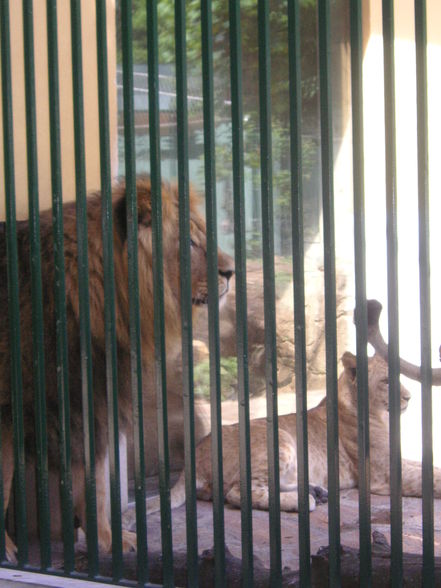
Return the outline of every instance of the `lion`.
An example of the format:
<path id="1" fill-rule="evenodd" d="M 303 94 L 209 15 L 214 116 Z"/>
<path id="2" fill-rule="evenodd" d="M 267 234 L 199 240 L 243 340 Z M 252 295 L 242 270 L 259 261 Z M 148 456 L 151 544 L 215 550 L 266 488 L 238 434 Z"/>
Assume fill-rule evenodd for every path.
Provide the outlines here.
<path id="1" fill-rule="evenodd" d="M 97 192 L 88 197 L 87 204 L 91 353 L 93 368 L 94 427 L 98 534 L 99 548 L 105 552 L 111 551 L 112 535 L 106 511 L 107 485 L 104 472 L 105 458 L 108 447 L 103 259 L 101 194 Z M 66 302 L 68 345 L 71 440 L 71 457 L 74 515 L 82 528 L 86 530 L 86 521 L 82 400 L 78 260 L 75 203 L 66 203 L 63 207 Z M 128 431 L 132 419 L 128 285 L 126 198 L 125 184 L 121 182 L 115 186 L 112 198 L 115 289 L 116 335 L 118 366 L 118 414 L 121 431 Z M 59 440 L 60 430 L 57 379 L 57 354 L 54 281 L 55 277 L 52 214 L 49 210 L 40 214 L 41 252 L 44 325 L 45 381 L 47 416 L 48 462 L 50 472 L 59 472 Z M 137 180 L 138 247 L 141 357 L 144 376 L 154 377 L 152 210 L 150 178 L 142 177 Z M 34 389 L 33 369 L 30 246 L 29 226 L 27 220 L 17 223 L 17 235 L 20 281 L 21 354 L 23 387 L 23 410 L 26 460 L 33 463 L 35 456 Z M 162 190 L 165 332 L 167 353 L 173 354 L 180 341 L 179 201 L 177 187 L 163 183 Z M 2 452 L 5 510 L 9 502 L 14 470 L 11 396 L 9 327 L 7 313 L 0 314 L 0 405 L 2 417 Z M 198 211 L 198 199 L 191 190 L 190 199 L 191 276 L 193 311 L 207 303 L 206 234 L 205 224 Z M 8 302 L 6 268 L 7 261 L 5 235 L 3 230 L 0 234 L 0 305 L 6 309 Z M 233 271 L 232 260 L 219 250 L 219 298 L 226 296 Z M 136 534 L 123 530 L 123 551 L 136 548 Z M 15 562 L 16 546 L 7 534 L 6 539 L 7 558 Z M 61 529 L 52 527 L 53 536 L 60 535 Z"/>
<path id="2" fill-rule="evenodd" d="M 380 356 L 376 355 L 368 359 L 369 381 L 369 414 L 371 458 L 371 493 L 386 495 L 390 494 L 389 451 L 389 427 L 388 410 L 389 400 L 388 365 Z M 339 449 L 339 472 L 341 490 L 358 487 L 357 401 L 356 357 L 347 351 L 342 358 L 344 369 L 338 381 Z M 326 501 L 328 480 L 327 469 L 327 421 L 326 398 L 308 412 L 309 492 L 309 509 L 314 511 L 317 503 Z M 284 511 L 298 512 L 296 426 L 296 414 L 279 415 L 280 508 Z M 252 466 L 251 481 L 251 499 L 253 509 L 269 510 L 267 444 L 267 425 L 265 417 L 251 420 L 250 431 L 251 461 Z M 225 502 L 240 509 L 239 432 L 238 423 L 222 427 L 224 496 Z M 196 448 L 196 491 L 198 499 L 212 501 L 212 486 L 211 435 L 207 435 Z M 404 496 L 422 496 L 422 463 L 402 459 L 402 492 Z M 171 491 L 171 507 L 176 508 L 185 503 L 185 477 L 183 471 Z M 434 467 L 434 496 L 441 498 L 441 469 Z M 410 398 L 408 390 L 401 384 L 400 391 L 401 412 L 406 409 Z M 159 511 L 159 496 L 147 498 L 147 513 Z"/>

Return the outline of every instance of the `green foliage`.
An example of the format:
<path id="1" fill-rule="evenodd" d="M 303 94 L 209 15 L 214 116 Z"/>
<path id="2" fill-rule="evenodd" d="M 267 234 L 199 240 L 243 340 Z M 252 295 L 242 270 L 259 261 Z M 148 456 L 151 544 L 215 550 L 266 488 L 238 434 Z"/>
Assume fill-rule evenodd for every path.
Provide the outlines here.
<path id="1" fill-rule="evenodd" d="M 272 0 L 270 14 L 271 40 L 273 115 L 285 125 L 288 119 L 288 103 L 286 99 L 288 88 L 288 21 L 286 0 Z M 244 111 L 257 122 L 258 103 L 257 105 L 258 61 L 257 0 L 241 0 L 241 20 L 243 63 L 243 89 Z M 317 94 L 317 63 L 316 4 L 315 0 L 301 0 L 301 31 L 302 95 L 305 102 L 315 101 Z M 217 87 L 224 90 L 229 87 L 229 19 L 228 2 L 224 0 L 212 0 L 213 22 L 214 65 Z M 159 61 L 161 65 L 173 65 L 175 60 L 174 27 L 174 0 L 159 0 L 158 5 L 158 29 Z M 201 69 L 201 33 L 200 0 L 187 0 L 185 4 L 186 10 L 187 40 L 187 60 L 189 71 Z M 134 63 L 147 63 L 146 0 L 132 0 L 133 40 Z M 226 95 L 222 92 L 216 92 L 222 105 Z M 119 13 L 121 3 L 117 1 L 117 22 L 120 22 Z"/>
<path id="2" fill-rule="evenodd" d="M 287 254 L 290 247 L 291 223 L 291 186 L 289 84 L 288 21 L 287 0 L 272 0 L 270 5 L 272 131 L 273 153 L 273 180 L 275 222 L 281 235 L 282 253 Z M 232 170 L 230 85 L 229 3 L 225 0 L 212 0 L 213 32 L 214 94 L 216 105 L 216 121 L 219 134 L 216 141 L 216 172 L 218 181 L 224 181 L 222 204 L 228 219 L 233 217 L 232 191 L 230 187 Z M 244 164 L 251 176 L 254 203 L 260 199 L 260 155 L 258 54 L 259 50 L 257 0 L 241 0 L 242 66 L 242 94 L 244 118 Z M 318 86 L 317 67 L 317 0 L 300 0 L 302 101 L 302 162 L 303 180 L 307 182 L 317 165 L 318 144 L 316 139 L 317 131 Z M 185 4 L 187 32 L 187 58 L 189 94 L 201 96 L 201 29 L 200 0 L 187 0 Z M 172 76 L 175 60 L 175 15 L 174 0 L 158 0 L 158 28 L 159 64 L 169 67 Z M 133 0 L 133 12 L 134 62 L 146 64 L 147 59 L 146 0 Z M 247 230 L 247 250 L 251 257 L 261 256 L 261 231 L 259 205 L 255 204 L 250 216 L 252 225 Z M 189 116 L 195 121 L 202 118 L 200 101 L 189 101 Z M 203 143 L 202 134 L 195 125 L 190 135 Z M 200 150 L 192 150 L 193 158 L 199 156 Z M 305 200 L 305 209 L 310 205 Z"/>
<path id="3" fill-rule="evenodd" d="M 220 363 L 221 389 L 221 399 L 224 400 L 236 397 L 237 391 L 237 361 L 236 357 L 222 357 Z M 203 360 L 194 366 L 194 388 L 196 396 L 208 400 L 210 399 L 210 373 L 209 358 Z"/>

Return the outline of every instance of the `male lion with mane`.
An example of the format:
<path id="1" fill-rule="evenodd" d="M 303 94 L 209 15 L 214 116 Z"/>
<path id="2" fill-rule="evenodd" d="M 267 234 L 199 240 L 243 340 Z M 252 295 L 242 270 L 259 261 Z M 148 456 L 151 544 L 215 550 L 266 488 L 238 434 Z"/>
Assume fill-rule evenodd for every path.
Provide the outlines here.
<path id="1" fill-rule="evenodd" d="M 112 534 L 106 512 L 107 486 L 104 467 L 108 442 L 107 419 L 104 297 L 101 193 L 95 193 L 87 199 L 90 320 L 92 351 L 98 538 L 100 549 L 107 552 L 111 550 Z M 82 396 L 77 235 L 75 203 L 66 203 L 63 208 L 67 327 L 68 341 L 71 449 L 74 513 L 82 529 L 86 529 Z M 127 430 L 131 420 L 130 357 L 126 204 L 125 183 L 119 183 L 113 191 L 113 243 L 114 247 L 116 331 L 118 364 L 118 405 L 121 431 Z M 48 460 L 51 473 L 59 471 L 59 441 L 60 429 L 57 378 L 56 327 L 54 289 L 55 281 L 52 215 L 50 210 L 41 213 L 40 218 L 44 327 L 45 383 L 47 410 Z M 33 360 L 30 249 L 29 223 L 21 220 L 17 225 L 17 235 L 20 281 L 21 354 L 23 387 L 23 411 L 26 461 L 32 463 L 35 458 L 34 386 Z M 151 209 L 151 187 L 149 177 L 137 179 L 140 323 L 143 376 L 154 378 L 153 296 Z M 165 328 L 167 353 L 173 352 L 180 339 L 179 203 L 177 187 L 163 184 L 162 193 Z M 2 452 L 5 510 L 9 502 L 14 469 L 12 418 L 10 349 L 8 315 L 3 311 L 0 315 L 0 405 L 2 417 Z M 206 225 L 197 210 L 198 201 L 192 192 L 190 198 L 191 267 L 193 309 L 207 303 L 206 255 Z M 6 241 L 4 229 L 0 234 L 0 306 L 6 310 L 8 302 Z M 219 298 L 227 294 L 229 281 L 233 272 L 231 259 L 219 251 Z M 123 551 L 136 548 L 136 534 L 123 530 Z M 15 561 L 16 546 L 6 534 L 6 550 L 9 561 Z M 153 395 L 151 383 L 144 409 L 153 409 Z M 61 529 L 52 524 L 53 537 L 60 535 Z"/>

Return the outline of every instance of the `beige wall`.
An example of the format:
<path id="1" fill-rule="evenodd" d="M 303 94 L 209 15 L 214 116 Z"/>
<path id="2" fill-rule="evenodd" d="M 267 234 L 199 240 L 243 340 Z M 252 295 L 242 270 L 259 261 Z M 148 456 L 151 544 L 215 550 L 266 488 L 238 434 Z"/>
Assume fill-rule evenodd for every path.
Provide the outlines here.
<path id="1" fill-rule="evenodd" d="M 85 130 L 87 189 L 92 190 L 100 187 L 98 95 L 97 77 L 95 1 L 82 0 L 82 26 Z M 37 129 L 40 209 L 51 207 L 51 185 L 48 82 L 47 65 L 46 2 L 34 2 L 34 19 Z M 75 199 L 74 154 L 70 18 L 70 0 L 62 0 L 57 3 L 58 11 L 59 74 L 60 78 L 60 110 L 63 188 L 64 201 Z M 27 218 L 26 138 L 22 19 L 21 4 L 13 2 L 21 9 L 11 10 L 11 25 L 14 143 L 17 213 L 18 218 Z M 107 0 L 108 59 L 109 63 L 109 93 L 111 128 L 111 144 L 114 174 L 116 174 L 117 140 L 115 9 L 115 0 Z M 0 219 L 4 219 L 5 209 L 3 181 L 0 185 Z M 0 139 L 0 177 L 3 177 L 3 143 Z"/>
<path id="2" fill-rule="evenodd" d="M 395 10 L 396 122 L 397 168 L 397 189 L 399 241 L 400 306 L 402 310 L 401 328 L 403 332 L 401 344 L 403 352 L 418 357 L 419 352 L 418 331 L 419 302 L 418 217 L 417 191 L 418 187 L 416 105 L 416 74 L 414 24 L 414 8 L 412 0 L 401 0 Z M 386 246 L 384 205 L 385 199 L 384 105 L 383 84 L 383 54 L 381 18 L 381 4 L 379 0 L 369 0 L 370 14 L 364 64 L 365 152 L 365 177 L 368 250 L 368 295 L 386 301 L 386 264 L 382 262 Z M 441 315 L 435 300 L 439 298 L 441 287 L 441 268 L 435 253 L 440 250 L 441 236 L 436 221 L 440 216 L 441 171 L 438 163 L 441 152 L 441 118 L 438 107 L 441 97 L 441 84 L 438 71 L 441 60 L 441 4 L 436 0 L 428 0 L 428 84 L 429 118 L 429 183 L 431 220 L 432 280 L 434 347 L 433 361 L 438 362 L 437 344 L 441 343 Z"/>
<path id="3" fill-rule="evenodd" d="M 395 6 L 395 35 L 396 117 L 399 300 L 400 314 L 400 354 L 416 363 L 420 363 L 418 215 L 417 123 L 416 118 L 416 71 L 414 17 L 414 0 L 400 0 Z M 385 180 L 383 53 L 381 0 L 364 0 L 369 9 L 367 13 L 364 67 L 366 232 L 367 236 L 367 296 L 379 299 L 383 304 L 382 330 L 387 334 L 387 316 Z M 429 181 L 431 224 L 431 256 L 432 334 L 432 362 L 435 367 L 439 366 L 438 347 L 441 342 L 441 305 L 437 304 L 441 296 L 441 266 L 437 255 L 441 247 L 441 232 L 438 226 L 441 215 L 441 171 L 439 163 L 441 154 L 441 118 L 439 108 L 441 97 L 441 83 L 439 72 L 441 61 L 441 3 L 437 0 L 427 0 L 428 46 L 429 160 Z M 421 397 L 419 385 L 406 380 L 406 384 L 412 391 L 413 399 L 407 412 L 402 418 L 402 439 L 404 456 L 421 459 Z M 434 426 L 434 447 L 436 463 L 441 464 L 441 443 L 440 426 Z M 441 401 L 438 389 L 434 388 L 433 396 L 435 424 L 439 421 Z"/>

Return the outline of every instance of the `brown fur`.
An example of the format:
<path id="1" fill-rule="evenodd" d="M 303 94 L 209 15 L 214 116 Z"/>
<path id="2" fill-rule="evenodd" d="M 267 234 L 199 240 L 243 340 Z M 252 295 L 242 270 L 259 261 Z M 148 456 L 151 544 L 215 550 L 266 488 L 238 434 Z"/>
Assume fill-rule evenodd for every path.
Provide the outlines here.
<path id="1" fill-rule="evenodd" d="M 107 423 L 105 337 L 101 196 L 98 192 L 87 199 L 90 315 L 92 349 L 96 472 L 98 508 L 98 535 L 100 547 L 107 551 L 111 549 L 111 532 L 105 511 L 106 481 L 104 477 L 104 461 L 108 443 Z M 63 206 L 66 287 L 71 433 L 74 508 L 81 525 L 85 529 L 82 400 L 81 361 L 80 346 L 76 212 L 75 203 L 70 203 Z M 117 333 L 119 418 L 121 430 L 126 430 L 131 420 L 130 357 L 126 213 L 124 184 L 118 184 L 113 194 L 116 329 Z M 46 390 L 48 450 L 49 468 L 59 470 L 59 426 L 56 354 L 53 240 L 51 211 L 40 214 L 44 321 L 45 378 Z M 19 222 L 18 227 L 18 241 L 20 285 L 21 350 L 26 458 L 32 461 L 35 452 L 34 395 L 30 253 L 28 222 Z M 138 209 L 138 250 L 141 347 L 143 374 L 153 377 L 154 346 L 153 329 L 153 295 L 150 179 L 142 178 L 137 181 Z M 178 196 L 177 188 L 163 184 L 162 192 L 165 327 L 167 352 L 173 352 L 180 337 L 180 300 Z M 9 349 L 10 345 L 7 312 L 6 247 L 4 231 L 0 235 L 0 301 L 3 311 L 0 316 L 0 404 L 2 412 L 2 450 L 6 508 L 8 503 L 13 474 L 12 445 L 12 420 Z M 207 302 L 205 248 L 205 225 L 197 210 L 197 199 L 191 193 L 190 204 L 193 308 Z M 219 274 L 220 295 L 228 291 L 228 281 L 232 273 L 231 260 L 220 253 Z M 123 550 L 136 547 L 136 535 L 124 531 Z M 7 536 L 8 559 L 14 560 L 15 546 Z"/>
<path id="2" fill-rule="evenodd" d="M 388 367 L 384 360 L 376 355 L 369 359 L 369 407 L 371 474 L 371 492 L 379 494 L 390 494 L 389 458 Z M 358 487 L 357 402 L 356 357 L 346 352 L 343 357 L 344 371 L 339 379 L 338 394 L 340 489 L 346 489 Z M 320 488 L 328 486 L 327 461 L 326 399 L 308 412 L 308 439 L 310 491 L 309 500 L 309 510 L 315 509 L 316 497 L 322 495 Z M 279 416 L 279 423 L 281 510 L 298 511 L 297 478 L 296 414 Z M 267 434 L 266 419 L 251 420 L 251 495 L 253 508 L 267 510 L 269 501 L 268 488 Z M 225 501 L 236 507 L 240 507 L 239 430 L 238 424 L 222 427 L 223 449 L 223 472 Z M 198 499 L 212 500 L 211 436 L 209 435 L 196 447 L 196 486 Z M 404 496 L 421 496 L 421 464 L 408 460 L 402 460 L 402 490 Z M 185 502 L 185 477 L 183 472 L 171 492 L 171 507 L 176 508 Z M 441 469 L 434 467 L 434 495 L 441 499 Z M 411 394 L 401 385 L 401 409 L 405 411 Z M 147 512 L 159 511 L 159 497 L 147 500 Z M 126 512 L 124 520 L 130 522 Z"/>

